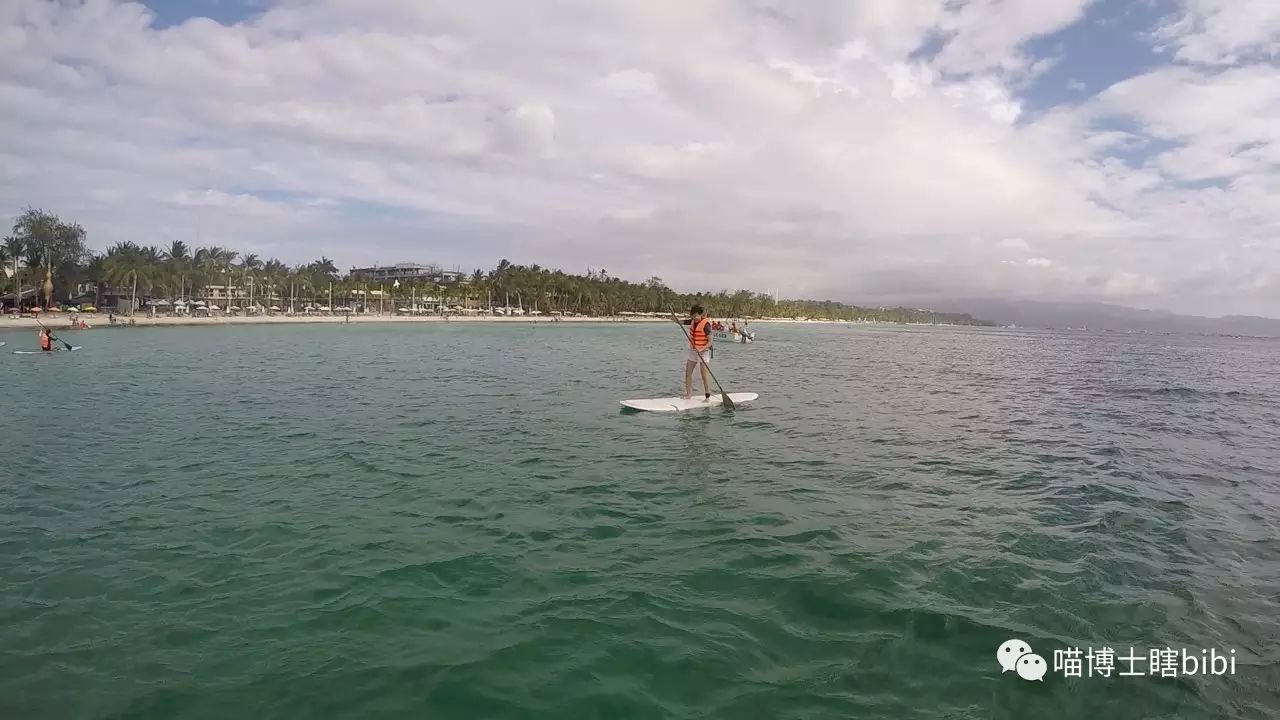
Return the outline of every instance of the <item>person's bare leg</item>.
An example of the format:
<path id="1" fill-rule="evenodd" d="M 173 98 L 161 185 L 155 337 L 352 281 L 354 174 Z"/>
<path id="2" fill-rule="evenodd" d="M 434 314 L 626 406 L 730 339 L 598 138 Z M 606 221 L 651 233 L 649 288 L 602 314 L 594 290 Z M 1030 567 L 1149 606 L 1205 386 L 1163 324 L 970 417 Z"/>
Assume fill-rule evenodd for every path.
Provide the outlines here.
<path id="1" fill-rule="evenodd" d="M 683 397 L 687 399 L 691 398 L 692 388 L 692 376 L 695 363 L 690 361 L 686 361 L 684 384 L 684 393 Z"/>
<path id="2" fill-rule="evenodd" d="M 709 372 L 706 363 L 699 363 L 701 370 L 701 374 L 705 397 L 709 398 L 711 393 L 710 388 Z"/>

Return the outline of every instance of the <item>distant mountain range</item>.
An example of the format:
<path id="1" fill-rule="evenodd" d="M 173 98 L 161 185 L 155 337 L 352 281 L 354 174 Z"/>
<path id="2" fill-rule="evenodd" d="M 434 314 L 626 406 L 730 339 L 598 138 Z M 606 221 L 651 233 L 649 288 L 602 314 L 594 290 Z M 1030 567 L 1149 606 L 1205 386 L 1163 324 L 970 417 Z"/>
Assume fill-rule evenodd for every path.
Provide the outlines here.
<path id="1" fill-rule="evenodd" d="M 1018 301 L 970 298 L 966 299 L 921 301 L 910 305 L 947 312 L 964 313 L 999 324 L 1033 328 L 1080 329 L 1097 330 L 1253 336 L 1258 337 L 1280 337 L 1280 319 L 1235 315 L 1212 318 L 1177 314 L 1165 311 L 1145 310 L 1097 302 L 1062 302 Z"/>

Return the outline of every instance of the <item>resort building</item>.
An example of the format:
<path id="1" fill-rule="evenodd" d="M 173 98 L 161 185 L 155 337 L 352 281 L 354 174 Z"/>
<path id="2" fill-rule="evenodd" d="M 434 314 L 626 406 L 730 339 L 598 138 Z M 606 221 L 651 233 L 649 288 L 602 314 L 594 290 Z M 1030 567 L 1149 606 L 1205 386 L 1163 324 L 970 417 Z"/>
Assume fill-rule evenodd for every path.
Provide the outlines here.
<path id="1" fill-rule="evenodd" d="M 460 270 L 445 270 L 435 264 L 399 263 L 394 265 L 363 268 L 353 268 L 350 273 L 350 277 L 363 279 L 371 282 L 386 283 L 414 280 L 439 283 L 465 281 L 470 277 Z"/>

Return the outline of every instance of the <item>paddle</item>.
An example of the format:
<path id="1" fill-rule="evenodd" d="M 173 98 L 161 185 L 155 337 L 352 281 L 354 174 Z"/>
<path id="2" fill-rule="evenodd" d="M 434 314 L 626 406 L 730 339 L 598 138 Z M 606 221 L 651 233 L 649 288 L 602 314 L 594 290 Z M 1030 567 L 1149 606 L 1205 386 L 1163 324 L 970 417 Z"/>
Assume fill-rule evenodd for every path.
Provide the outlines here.
<path id="1" fill-rule="evenodd" d="M 725 407 L 732 410 L 735 406 L 729 396 L 723 389 L 723 388 L 699 353 L 695 351 L 695 355 L 698 357 L 699 363 L 710 375 L 720 391 L 722 396 L 722 402 Z M 683 333 L 688 340 L 692 349 L 692 339 L 688 332 L 680 322 L 673 309 L 669 308 L 673 319 L 681 328 Z"/>
<path id="2" fill-rule="evenodd" d="M 72 346 L 65 341 L 53 335 L 51 330 L 45 326 L 40 321 L 37 316 L 36 320 L 39 325 L 43 328 L 49 331 L 50 337 L 54 340 L 61 343 L 65 346 L 68 351 L 72 351 Z"/>

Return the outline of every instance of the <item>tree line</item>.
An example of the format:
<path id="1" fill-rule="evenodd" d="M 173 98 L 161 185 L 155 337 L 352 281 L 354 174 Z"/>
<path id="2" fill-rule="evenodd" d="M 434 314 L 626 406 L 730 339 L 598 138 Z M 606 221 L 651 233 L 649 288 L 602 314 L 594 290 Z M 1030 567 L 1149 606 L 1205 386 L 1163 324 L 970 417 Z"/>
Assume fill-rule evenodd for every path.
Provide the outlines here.
<path id="1" fill-rule="evenodd" d="M 928 310 L 904 308 L 865 308 L 832 301 L 776 299 L 767 294 L 748 291 L 681 293 L 672 290 L 657 276 L 638 283 L 618 278 L 599 268 L 580 275 L 534 265 L 514 264 L 504 258 L 492 270 L 475 269 L 472 273 L 432 280 L 402 280 L 397 288 L 340 271 L 327 256 L 309 263 L 290 266 L 276 259 L 217 246 L 194 248 L 179 240 L 165 247 L 123 241 L 98 254 L 87 249 L 85 229 L 45 211 L 29 208 L 16 219 L 12 233 L 0 247 L 0 267 L 8 268 L 11 288 L 41 286 L 47 269 L 51 271 L 55 302 L 69 300 L 79 289 L 90 285 L 96 306 L 107 292 L 135 294 L 138 299 L 207 299 L 209 287 L 235 286 L 238 299 L 245 297 L 248 285 L 254 286 L 255 304 L 299 306 L 368 297 L 368 291 L 382 289 L 392 296 L 387 311 L 408 305 L 411 298 L 430 298 L 439 303 L 469 307 L 509 306 L 546 312 L 562 311 L 590 315 L 616 315 L 622 312 L 679 313 L 699 303 L 714 317 L 764 318 L 771 317 L 907 323 L 943 323 L 967 325 L 992 325 L 965 314 L 934 313 Z"/>

